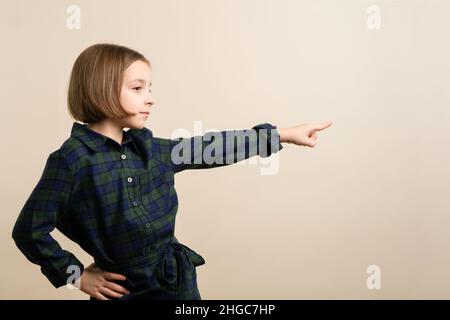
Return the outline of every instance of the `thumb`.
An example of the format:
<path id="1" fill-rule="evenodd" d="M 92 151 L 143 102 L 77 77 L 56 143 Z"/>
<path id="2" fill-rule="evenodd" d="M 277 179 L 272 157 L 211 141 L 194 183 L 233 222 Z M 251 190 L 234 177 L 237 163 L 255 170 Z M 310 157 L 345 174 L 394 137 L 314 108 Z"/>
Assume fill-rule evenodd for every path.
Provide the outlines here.
<path id="1" fill-rule="evenodd" d="M 316 144 L 316 142 L 310 139 L 309 138 L 306 142 L 306 145 L 310 147 L 314 147 Z"/>

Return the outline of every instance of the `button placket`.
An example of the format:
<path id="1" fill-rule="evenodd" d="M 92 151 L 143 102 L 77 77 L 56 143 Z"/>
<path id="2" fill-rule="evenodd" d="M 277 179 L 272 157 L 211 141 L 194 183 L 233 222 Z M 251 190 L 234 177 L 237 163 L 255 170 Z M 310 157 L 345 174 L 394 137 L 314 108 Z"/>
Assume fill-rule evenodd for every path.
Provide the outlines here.
<path id="1" fill-rule="evenodd" d="M 139 205 L 139 203 L 135 198 L 133 185 L 127 187 L 129 198 L 133 207 L 138 207 Z M 126 180 L 128 184 L 133 184 L 134 180 L 132 176 L 128 176 L 130 175 L 130 171 L 127 169 L 129 169 L 125 162 L 122 162 L 123 169 L 125 174 Z M 123 160 L 127 159 L 127 157 L 123 152 L 120 157 Z"/>
<path id="2" fill-rule="evenodd" d="M 129 169 L 125 161 L 122 162 L 123 169 L 126 180 L 128 185 L 126 189 L 127 189 L 130 201 L 143 225 L 147 234 L 151 237 L 152 231 L 152 224 L 148 220 L 144 218 L 145 214 L 143 214 L 142 210 L 141 204 L 138 199 L 139 193 L 139 177 L 133 178 L 130 174 L 131 172 L 127 169 Z M 124 160 L 128 159 L 126 155 L 122 153 L 120 157 L 123 161 Z"/>

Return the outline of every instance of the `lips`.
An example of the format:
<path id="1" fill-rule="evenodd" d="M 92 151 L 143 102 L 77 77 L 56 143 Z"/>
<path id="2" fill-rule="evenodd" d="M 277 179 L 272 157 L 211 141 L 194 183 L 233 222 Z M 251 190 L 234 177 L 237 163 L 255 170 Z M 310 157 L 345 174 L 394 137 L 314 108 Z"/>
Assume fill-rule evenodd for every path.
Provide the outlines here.
<path id="1" fill-rule="evenodd" d="M 148 116 L 149 114 L 149 112 L 140 112 L 140 114 L 143 114 Z"/>

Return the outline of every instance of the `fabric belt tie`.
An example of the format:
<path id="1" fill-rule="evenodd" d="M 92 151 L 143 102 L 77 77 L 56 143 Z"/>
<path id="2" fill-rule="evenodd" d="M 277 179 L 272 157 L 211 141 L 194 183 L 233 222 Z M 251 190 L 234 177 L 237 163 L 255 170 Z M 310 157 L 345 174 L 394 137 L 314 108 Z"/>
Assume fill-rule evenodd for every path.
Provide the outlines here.
<path id="1" fill-rule="evenodd" d="M 127 269 L 140 266 L 151 265 L 160 261 L 163 259 L 163 266 L 167 265 L 167 260 L 174 257 L 178 261 L 183 258 L 186 258 L 194 267 L 205 264 L 205 261 L 203 257 L 185 245 L 179 243 L 175 236 L 167 246 L 162 248 L 144 249 L 144 252 L 148 251 L 148 254 L 128 259 L 122 262 L 114 262 L 110 260 L 107 261 L 103 259 L 94 259 L 96 265 L 102 269 L 112 272 L 118 272 Z"/>

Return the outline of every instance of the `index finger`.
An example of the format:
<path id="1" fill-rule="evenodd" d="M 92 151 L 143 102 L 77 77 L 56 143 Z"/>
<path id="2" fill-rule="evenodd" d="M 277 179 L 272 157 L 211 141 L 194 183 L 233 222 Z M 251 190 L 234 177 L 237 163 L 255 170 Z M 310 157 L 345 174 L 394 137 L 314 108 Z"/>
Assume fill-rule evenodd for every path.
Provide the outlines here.
<path id="1" fill-rule="evenodd" d="M 328 122 L 320 124 L 321 125 L 316 125 L 315 128 L 315 130 L 319 131 L 327 128 L 332 125 L 332 121 L 328 121 Z"/>
<path id="2" fill-rule="evenodd" d="M 110 280 L 126 280 L 126 277 L 123 275 L 115 273 L 109 272 L 105 272 L 103 276 L 107 279 Z"/>

